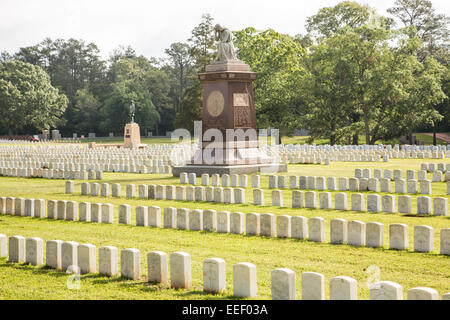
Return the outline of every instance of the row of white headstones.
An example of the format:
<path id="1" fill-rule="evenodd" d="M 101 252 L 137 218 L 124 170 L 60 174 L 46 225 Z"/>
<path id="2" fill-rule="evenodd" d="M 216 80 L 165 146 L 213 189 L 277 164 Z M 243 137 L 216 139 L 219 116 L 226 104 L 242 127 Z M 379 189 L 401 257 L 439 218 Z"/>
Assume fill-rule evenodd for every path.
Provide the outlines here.
<path id="1" fill-rule="evenodd" d="M 356 174 L 360 177 L 351 178 L 345 177 L 301 176 L 292 175 L 288 176 L 284 175 L 268 175 L 269 181 L 268 188 L 284 188 L 296 189 L 325 190 L 326 188 L 331 191 L 335 190 L 344 191 L 379 191 L 381 185 L 381 192 L 390 192 L 391 181 L 394 180 L 396 193 L 406 193 L 406 190 L 414 190 L 407 193 L 417 193 L 417 183 L 421 182 L 421 193 L 427 194 L 431 194 L 431 182 L 442 182 L 442 172 L 438 171 L 434 172 L 432 180 L 427 180 L 426 171 L 423 178 L 419 175 L 420 180 L 411 179 L 411 174 L 407 175 L 410 179 L 405 180 L 401 178 L 401 170 L 398 171 L 395 178 L 388 174 L 392 170 L 385 170 L 385 178 L 377 177 L 371 179 L 369 174 L 365 174 L 366 178 Z M 248 175 L 244 174 L 223 174 L 222 176 L 213 173 L 211 181 L 212 186 L 235 187 L 248 188 Z M 197 185 L 197 177 L 195 173 L 186 173 L 184 172 L 180 174 L 180 184 L 186 184 Z M 251 175 L 251 184 L 253 188 L 259 188 L 261 175 Z M 210 185 L 210 178 L 209 174 L 201 174 L 201 185 L 206 186 Z M 450 171 L 447 171 L 445 177 L 445 181 L 450 181 Z M 425 171 L 419 171 L 420 174 Z"/>
<path id="2" fill-rule="evenodd" d="M 271 237 L 305 239 L 315 242 L 325 242 L 325 220 L 321 217 L 308 218 L 301 216 L 280 215 L 276 216 L 270 213 L 249 213 L 209 210 L 166 207 L 163 212 L 163 223 L 161 219 L 161 208 L 157 206 L 138 206 L 135 210 L 136 226 L 148 226 L 170 228 L 197 231 L 215 231 L 219 233 L 228 233 L 266 236 Z M 330 243 L 337 244 L 345 244 L 378 248 L 384 246 L 384 224 L 376 222 L 363 222 L 358 220 L 332 219 L 330 223 Z M 110 224 L 114 223 L 114 205 L 107 203 L 96 203 L 68 201 L 64 200 L 47 200 L 47 218 L 61 220 L 104 223 Z M 0 213 L 11 215 L 45 218 L 45 202 L 41 199 L 8 198 L 0 198 Z M 414 251 L 421 252 L 432 252 L 434 248 L 434 229 L 429 226 L 421 225 L 414 227 Z M 408 226 L 400 223 L 389 224 L 389 249 L 408 250 Z M 440 253 L 444 255 L 450 255 L 450 228 L 440 229 Z M 127 204 L 121 204 L 118 208 L 118 224 L 131 224 L 131 206 Z"/>
<path id="3" fill-rule="evenodd" d="M 188 201 L 201 201 L 223 203 L 232 203 L 241 204 L 246 203 L 245 188 L 189 186 L 161 185 L 148 185 L 140 184 L 138 188 L 138 199 L 146 199 Z M 360 193 L 351 193 L 351 211 L 364 212 L 366 207 L 368 212 L 405 213 L 412 213 L 412 197 L 408 195 L 399 195 L 396 199 L 395 195 L 386 195 L 368 194 L 365 201 L 364 195 Z M 311 191 L 292 190 L 292 208 L 332 209 L 332 192 L 318 192 L 319 204 L 317 206 L 317 192 Z M 444 197 L 436 197 L 420 196 L 416 198 L 418 214 L 448 215 L 448 199 Z M 121 185 L 117 183 L 111 184 L 94 182 L 90 183 L 85 182 L 81 184 L 81 195 L 109 197 L 112 188 L 112 197 L 121 197 Z M 339 192 L 334 194 L 335 205 L 334 210 L 348 210 L 348 198 L 346 193 Z M 283 190 L 271 190 L 271 206 L 284 207 Z M 253 205 L 265 206 L 264 190 L 256 188 L 253 192 Z M 136 185 L 129 183 L 126 187 L 126 198 L 136 198 Z M 65 193 L 70 194 L 74 193 L 74 181 L 66 181 Z M 448 189 L 447 193 L 450 189 L 450 182 L 447 182 Z M 396 202 L 398 203 L 398 208 L 396 212 Z"/>
<path id="4" fill-rule="evenodd" d="M 92 244 L 79 244 L 73 241 L 50 240 L 45 242 L 46 248 L 46 265 L 51 268 L 78 274 L 97 273 L 97 253 L 96 246 Z M 22 236 L 11 236 L 8 240 L 9 261 L 19 263 L 29 263 L 35 266 L 40 266 L 44 264 L 44 240 L 36 237 L 26 239 Z M 257 297 L 257 274 L 255 265 L 248 262 L 241 262 L 233 265 L 233 296 L 238 297 Z M 226 288 L 226 267 L 225 260 L 218 258 L 210 258 L 203 261 L 203 292 L 222 294 Z M 280 268 L 270 271 L 272 300 L 296 300 L 296 274 L 293 270 L 286 268 Z M 170 287 L 175 288 L 192 289 L 191 256 L 185 252 L 175 252 L 170 254 Z M 147 282 L 169 284 L 169 261 L 167 253 L 160 251 L 154 251 L 147 254 Z M 303 272 L 301 276 L 301 300 L 325 300 L 325 276 L 315 272 Z M 357 280 L 346 276 L 338 276 L 329 279 L 330 300 L 358 300 L 357 290 L 358 286 Z M 141 276 L 140 250 L 132 248 L 120 250 L 120 276 L 126 279 L 139 280 Z M 380 281 L 369 284 L 369 296 L 371 300 L 403 300 L 403 287 L 397 283 L 389 281 Z M 105 246 L 98 249 L 98 273 L 109 277 L 118 275 L 118 248 L 113 246 Z M 418 287 L 407 290 L 407 300 L 439 300 L 439 294 L 435 289 L 424 287 Z M 6 235 L 0 234 L 0 257 L 6 256 Z M 450 300 L 450 293 L 442 294 L 442 300 Z"/>

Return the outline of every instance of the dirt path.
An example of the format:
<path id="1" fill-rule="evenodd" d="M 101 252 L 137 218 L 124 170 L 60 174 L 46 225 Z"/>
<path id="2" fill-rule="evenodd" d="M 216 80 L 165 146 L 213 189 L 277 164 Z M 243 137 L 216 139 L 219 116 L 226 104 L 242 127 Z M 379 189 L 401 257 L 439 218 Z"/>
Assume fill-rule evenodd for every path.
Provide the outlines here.
<path id="1" fill-rule="evenodd" d="M 450 135 L 446 133 L 436 133 L 437 140 L 438 139 L 445 141 L 446 143 L 450 143 Z M 432 137 L 433 135 L 433 133 L 422 133 L 424 134 Z"/>

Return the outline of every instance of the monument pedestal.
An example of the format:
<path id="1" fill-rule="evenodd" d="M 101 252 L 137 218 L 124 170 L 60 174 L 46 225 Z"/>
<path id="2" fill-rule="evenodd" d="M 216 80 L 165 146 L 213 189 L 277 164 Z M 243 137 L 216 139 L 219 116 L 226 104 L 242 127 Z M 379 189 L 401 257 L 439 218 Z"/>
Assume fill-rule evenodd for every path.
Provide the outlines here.
<path id="1" fill-rule="evenodd" d="M 198 76 L 203 86 L 202 137 L 206 139 L 205 132 L 210 129 L 214 129 L 213 142 L 203 141 L 193 158 L 187 162 L 185 166 L 173 167 L 172 172 L 174 176 L 179 176 L 180 172 L 194 173 L 223 174 L 263 172 L 274 172 L 287 171 L 287 165 L 275 163 L 273 159 L 262 151 L 259 147 L 256 124 L 256 115 L 254 103 L 252 82 L 257 79 L 257 73 L 251 72 L 249 65 L 238 60 L 225 63 L 217 63 L 206 66 L 205 73 L 200 73 Z M 233 129 L 234 137 L 227 137 L 227 129 Z"/>
<path id="2" fill-rule="evenodd" d="M 141 144 L 140 133 L 140 129 L 138 124 L 136 123 L 128 123 L 125 125 L 124 134 L 124 145 L 123 143 L 124 148 L 138 148 Z"/>

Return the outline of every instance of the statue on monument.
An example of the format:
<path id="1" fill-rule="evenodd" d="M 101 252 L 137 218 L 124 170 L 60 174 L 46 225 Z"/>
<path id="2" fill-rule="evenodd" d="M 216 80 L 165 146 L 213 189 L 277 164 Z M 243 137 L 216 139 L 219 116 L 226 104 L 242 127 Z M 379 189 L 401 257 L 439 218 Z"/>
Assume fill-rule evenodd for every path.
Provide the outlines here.
<path id="1" fill-rule="evenodd" d="M 237 174 L 257 172 L 287 172 L 287 165 L 279 162 L 274 156 L 267 154 L 263 147 L 259 142 L 256 120 L 256 114 L 254 100 L 253 83 L 257 78 L 257 73 L 251 71 L 249 65 L 238 59 L 233 42 L 233 35 L 229 29 L 217 24 L 214 28 L 217 45 L 217 57 L 215 61 L 205 66 L 205 71 L 197 74 L 203 88 L 203 101 L 201 131 L 201 137 L 198 142 L 199 144 L 192 157 L 183 165 L 172 167 L 172 175 L 179 176 L 182 172 L 200 175 L 204 173 L 213 174 Z M 214 140 L 203 140 L 203 137 L 213 137 Z"/>
<path id="2" fill-rule="evenodd" d="M 134 118 L 135 112 L 136 108 L 135 110 L 135 105 L 133 100 L 131 100 L 130 110 L 131 122 L 132 123 L 134 123 Z"/>
<path id="3" fill-rule="evenodd" d="M 215 63 L 226 63 L 229 61 L 238 61 L 235 50 L 232 40 L 233 40 L 232 33 L 229 29 L 223 27 L 219 24 L 216 24 L 215 29 L 215 37 L 216 41 L 219 41 L 217 45 L 218 49 L 218 59 Z"/>

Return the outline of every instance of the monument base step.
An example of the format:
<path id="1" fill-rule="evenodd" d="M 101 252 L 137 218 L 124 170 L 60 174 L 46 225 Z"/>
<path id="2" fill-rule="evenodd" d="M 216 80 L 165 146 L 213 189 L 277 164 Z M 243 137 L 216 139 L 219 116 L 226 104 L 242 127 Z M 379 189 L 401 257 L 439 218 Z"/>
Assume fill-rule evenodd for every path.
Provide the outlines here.
<path id="1" fill-rule="evenodd" d="M 210 175 L 215 174 L 223 175 L 224 174 L 247 174 L 259 172 L 262 173 L 266 173 L 287 172 L 287 164 L 275 163 L 269 164 L 262 164 L 240 165 L 225 166 L 209 165 L 194 165 L 176 166 L 172 167 L 172 172 L 174 177 L 179 177 L 180 173 L 184 172 L 189 173 L 195 173 L 198 178 L 202 174 L 206 173 Z"/>

